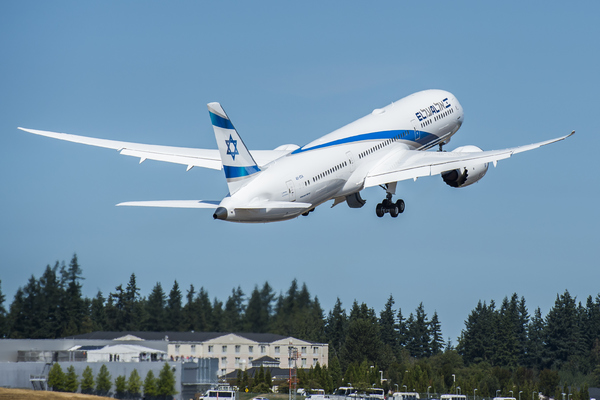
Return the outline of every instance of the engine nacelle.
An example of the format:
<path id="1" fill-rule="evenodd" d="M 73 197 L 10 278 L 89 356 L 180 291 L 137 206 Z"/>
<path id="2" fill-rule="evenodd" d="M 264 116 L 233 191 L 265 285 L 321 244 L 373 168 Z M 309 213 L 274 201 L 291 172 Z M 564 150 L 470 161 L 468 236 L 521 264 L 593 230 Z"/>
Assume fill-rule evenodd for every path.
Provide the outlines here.
<path id="1" fill-rule="evenodd" d="M 488 169 L 488 163 L 481 164 L 470 167 L 462 167 L 458 169 L 444 172 L 441 175 L 445 183 L 452 187 L 458 188 L 461 187 L 465 187 L 477 182 L 484 177 Z M 463 153 L 482 152 L 482 149 L 472 145 L 459 147 L 451 152 Z"/>

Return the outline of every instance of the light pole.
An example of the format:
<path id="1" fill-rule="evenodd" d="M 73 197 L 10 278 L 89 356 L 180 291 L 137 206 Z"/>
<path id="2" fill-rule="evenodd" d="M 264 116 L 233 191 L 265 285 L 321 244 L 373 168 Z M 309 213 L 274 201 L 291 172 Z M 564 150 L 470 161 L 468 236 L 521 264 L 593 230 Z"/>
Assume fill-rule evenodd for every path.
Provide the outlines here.
<path id="1" fill-rule="evenodd" d="M 429 389 L 433 386 L 428 386 L 427 391 L 427 399 L 431 398 L 430 397 L 429 392 Z"/>
<path id="2" fill-rule="evenodd" d="M 398 384 L 394 384 L 396 388 L 396 392 L 398 392 Z"/>
<path id="3" fill-rule="evenodd" d="M 496 397 L 498 397 L 498 393 L 502 390 L 499 389 L 497 390 L 496 391 Z"/>
<path id="4" fill-rule="evenodd" d="M 474 394 L 473 399 L 476 400 L 476 391 L 479 389 L 475 388 L 473 392 Z"/>
<path id="5" fill-rule="evenodd" d="M 562 396 L 563 400 L 565 399 L 565 393 L 562 393 Z"/>
<path id="6" fill-rule="evenodd" d="M 519 391 L 519 400 L 521 400 L 521 393 L 523 393 L 523 391 Z"/>
<path id="7" fill-rule="evenodd" d="M 457 393 L 455 394 L 461 394 L 461 388 L 459 385 L 456 389 Z"/>
<path id="8" fill-rule="evenodd" d="M 512 395 L 509 397 L 513 397 L 514 399 L 513 391 L 511 390 L 508 392 Z"/>
<path id="9" fill-rule="evenodd" d="M 452 374 L 453 380 L 453 389 L 454 389 L 456 380 L 456 378 L 455 374 Z M 452 390 L 454 391 L 456 390 Z"/>
<path id="10" fill-rule="evenodd" d="M 403 384 L 405 385 L 401 385 L 404 387 L 405 392 L 407 392 L 407 385 Z"/>

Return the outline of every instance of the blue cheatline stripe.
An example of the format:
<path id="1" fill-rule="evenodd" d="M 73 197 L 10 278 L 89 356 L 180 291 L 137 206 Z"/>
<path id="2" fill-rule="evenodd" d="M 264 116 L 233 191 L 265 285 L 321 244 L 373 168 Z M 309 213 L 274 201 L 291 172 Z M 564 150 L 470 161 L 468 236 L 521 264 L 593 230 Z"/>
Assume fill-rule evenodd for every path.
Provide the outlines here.
<path id="1" fill-rule="evenodd" d="M 235 166 L 229 166 L 225 165 L 223 166 L 225 173 L 227 179 L 232 178 L 237 178 L 251 175 L 255 173 L 260 172 L 260 170 L 257 165 L 251 166 L 241 166 L 243 167 Z"/>
<path id="2" fill-rule="evenodd" d="M 347 137 L 311 147 L 307 148 L 303 147 L 292 152 L 291 154 L 296 154 L 309 151 L 338 145 L 371 140 L 382 140 L 391 139 L 400 134 L 400 140 L 417 142 L 422 145 L 424 145 L 438 138 L 438 137 L 430 133 L 422 131 L 418 131 L 421 137 L 416 141 L 416 131 L 412 130 L 391 130 L 389 131 L 381 131 Z"/>
<path id="3" fill-rule="evenodd" d="M 230 120 L 222 117 L 209 111 L 210 116 L 212 124 L 215 126 L 226 129 L 235 129 Z"/>

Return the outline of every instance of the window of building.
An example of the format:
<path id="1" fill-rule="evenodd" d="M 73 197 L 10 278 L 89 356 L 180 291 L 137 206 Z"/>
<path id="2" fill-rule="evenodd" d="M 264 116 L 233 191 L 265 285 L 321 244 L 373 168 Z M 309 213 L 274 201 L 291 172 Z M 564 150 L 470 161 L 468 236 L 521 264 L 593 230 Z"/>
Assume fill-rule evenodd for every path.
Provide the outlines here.
<path id="1" fill-rule="evenodd" d="M 222 357 L 221 359 L 221 363 L 222 365 L 226 365 L 227 363 L 227 357 Z"/>
<path id="2" fill-rule="evenodd" d="M 252 355 L 253 351 L 253 346 L 249 346 L 248 349 L 249 353 L 251 353 Z"/>
<path id="3" fill-rule="evenodd" d="M 279 357 L 275 357 L 275 360 L 278 362 L 280 362 L 280 358 Z"/>
<path id="4" fill-rule="evenodd" d="M 221 369 L 221 375 L 225 375 L 226 373 L 226 369 Z"/>
<path id="5" fill-rule="evenodd" d="M 312 365 L 315 366 L 316 366 L 317 362 L 318 364 L 318 360 L 317 358 L 313 358 L 313 362 Z"/>
<path id="6" fill-rule="evenodd" d="M 306 354 L 307 350 L 307 347 L 301 347 L 301 352 L 302 354 Z"/>
<path id="7" fill-rule="evenodd" d="M 313 347 L 313 354 L 319 354 L 319 347 Z"/>
<path id="8" fill-rule="evenodd" d="M 196 354 L 196 346 L 197 345 L 193 344 L 191 346 L 191 354 Z"/>
<path id="9" fill-rule="evenodd" d="M 248 360 L 249 364 L 251 364 L 253 360 L 253 357 L 249 357 Z"/>
<path id="10" fill-rule="evenodd" d="M 301 364 L 303 368 L 305 368 L 307 364 L 307 360 L 306 358 L 302 358 L 301 360 Z"/>
<path id="11" fill-rule="evenodd" d="M 266 346 L 262 345 L 264 346 L 261 346 L 261 354 L 265 354 L 266 352 Z"/>
<path id="12" fill-rule="evenodd" d="M 280 354 L 280 346 L 275 346 L 275 354 Z"/>
<path id="13" fill-rule="evenodd" d="M 235 348 L 235 353 L 240 353 L 241 347 L 240 345 L 236 345 Z"/>
<path id="14" fill-rule="evenodd" d="M 178 344 L 176 345 L 175 346 L 175 354 L 179 354 L 180 349 L 180 345 Z"/>
<path id="15" fill-rule="evenodd" d="M 213 353 L 213 349 L 214 347 L 213 345 L 209 345 L 208 348 L 208 353 Z"/>
<path id="16" fill-rule="evenodd" d="M 240 357 L 235 357 L 235 366 L 236 368 L 239 367 L 240 363 Z"/>
<path id="17" fill-rule="evenodd" d="M 227 351 L 227 345 L 223 345 L 222 348 L 222 353 L 226 353 Z"/>

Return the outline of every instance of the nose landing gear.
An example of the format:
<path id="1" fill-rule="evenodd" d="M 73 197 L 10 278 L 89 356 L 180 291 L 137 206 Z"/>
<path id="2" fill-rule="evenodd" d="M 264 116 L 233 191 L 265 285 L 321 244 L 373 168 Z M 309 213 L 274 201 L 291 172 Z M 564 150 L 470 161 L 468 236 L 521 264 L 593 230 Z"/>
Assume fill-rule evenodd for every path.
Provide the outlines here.
<path id="1" fill-rule="evenodd" d="M 402 199 L 398 199 L 395 203 L 392 200 L 392 193 L 388 192 L 385 199 L 380 203 L 376 207 L 376 215 L 381 218 L 387 213 L 389 213 L 391 217 L 396 218 L 400 214 L 404 212 L 405 208 L 405 203 Z"/>

